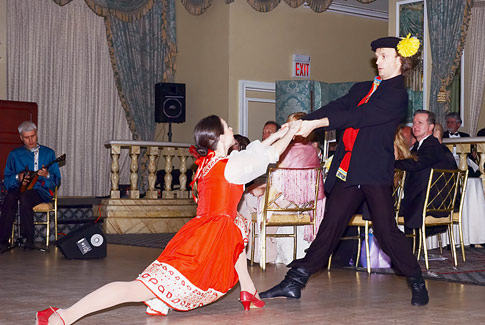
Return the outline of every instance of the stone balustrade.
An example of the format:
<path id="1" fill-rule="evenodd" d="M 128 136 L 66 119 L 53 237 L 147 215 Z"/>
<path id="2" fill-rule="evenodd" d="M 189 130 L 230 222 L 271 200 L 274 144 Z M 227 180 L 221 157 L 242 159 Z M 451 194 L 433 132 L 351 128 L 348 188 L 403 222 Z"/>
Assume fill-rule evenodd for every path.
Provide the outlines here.
<path id="1" fill-rule="evenodd" d="M 150 233 L 163 233 L 176 232 L 187 222 L 196 215 L 196 205 L 190 194 L 186 189 L 186 184 L 190 181 L 187 177 L 186 173 L 193 161 L 189 151 L 190 144 L 167 142 L 123 141 L 110 141 L 105 144 L 109 149 L 112 158 L 111 169 L 111 185 L 110 198 L 104 199 L 95 209 L 104 220 L 104 229 L 107 234 Z M 119 157 L 123 150 L 127 150 L 130 158 L 129 170 L 130 188 L 127 198 L 121 198 L 119 181 L 120 169 Z M 140 191 L 138 187 L 139 173 L 139 163 L 146 157 L 140 155 L 145 149 L 148 168 L 148 187 L 144 198 L 140 198 Z M 165 171 L 164 184 L 160 199 L 156 187 L 158 165 Z M 180 189 L 172 189 L 174 164 L 180 171 Z"/>
<path id="2" fill-rule="evenodd" d="M 110 198 L 120 198 L 119 179 L 119 157 L 123 149 L 128 150 L 130 158 L 130 189 L 128 194 L 130 199 L 140 199 L 140 192 L 138 188 L 139 170 L 139 161 L 141 149 L 145 147 L 148 159 L 148 188 L 146 192 L 145 199 L 158 199 L 158 192 L 155 187 L 157 167 L 161 156 L 165 159 L 163 163 L 165 172 L 164 181 L 164 187 L 162 190 L 162 198 L 189 198 L 189 191 L 186 190 L 186 185 L 188 181 L 186 173 L 188 168 L 187 163 L 193 161 L 189 151 L 190 144 L 184 143 L 162 142 L 138 141 L 109 141 L 104 144 L 109 148 L 112 160 L 111 167 L 111 185 Z M 180 177 L 179 175 L 180 189 L 176 190 L 172 190 L 172 184 L 173 178 L 172 174 L 173 168 L 173 164 L 179 162 Z"/>
<path id="3" fill-rule="evenodd" d="M 447 138 L 443 139 L 443 143 L 453 152 L 460 156 L 459 165 L 459 169 L 464 170 L 468 169 L 467 159 L 467 155 L 471 152 L 471 145 L 475 145 L 477 149 L 477 154 L 479 162 L 480 177 L 485 189 L 485 172 L 484 168 L 485 158 L 485 137 L 462 137 L 458 138 Z"/>

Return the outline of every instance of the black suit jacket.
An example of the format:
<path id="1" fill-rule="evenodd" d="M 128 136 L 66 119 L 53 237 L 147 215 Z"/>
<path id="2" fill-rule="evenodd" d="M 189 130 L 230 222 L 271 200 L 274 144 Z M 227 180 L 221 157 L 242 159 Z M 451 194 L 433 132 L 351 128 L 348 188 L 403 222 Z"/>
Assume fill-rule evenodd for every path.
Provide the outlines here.
<path id="1" fill-rule="evenodd" d="M 479 130 L 477 134 L 477 137 L 485 136 L 485 128 L 484 128 L 480 130 Z"/>
<path id="2" fill-rule="evenodd" d="M 343 130 L 349 127 L 360 129 L 354 145 L 346 181 L 347 186 L 366 184 L 387 184 L 392 185 L 393 180 L 394 158 L 393 147 L 394 135 L 398 125 L 406 115 L 408 104 L 408 96 L 404 84 L 402 75 L 383 81 L 366 104 L 357 107 L 360 100 L 366 96 L 372 86 L 372 81 L 355 84 L 346 95 L 307 115 L 302 119 L 311 120 L 328 117 L 330 126 L 323 129 L 330 130 Z M 336 180 L 336 173 L 345 153 L 344 145 L 340 138 L 325 184 L 325 190 L 330 193 Z"/>
<path id="3" fill-rule="evenodd" d="M 458 133 L 460 136 L 461 137 L 470 137 L 470 135 L 466 133 L 458 131 Z M 443 133 L 443 138 L 449 138 L 450 136 L 449 137 L 450 132 L 448 130 Z"/>
<path id="4" fill-rule="evenodd" d="M 406 180 L 404 187 L 404 197 L 401 206 L 400 214 L 404 216 L 405 224 L 408 228 L 419 228 L 422 224 L 422 213 L 424 206 L 425 196 L 431 168 L 444 169 L 457 169 L 455 160 L 452 154 L 447 147 L 441 144 L 434 136 L 431 135 L 425 139 L 417 151 L 413 151 L 417 156 L 417 160 L 410 159 L 398 160 L 395 163 L 395 168 L 407 171 Z"/>

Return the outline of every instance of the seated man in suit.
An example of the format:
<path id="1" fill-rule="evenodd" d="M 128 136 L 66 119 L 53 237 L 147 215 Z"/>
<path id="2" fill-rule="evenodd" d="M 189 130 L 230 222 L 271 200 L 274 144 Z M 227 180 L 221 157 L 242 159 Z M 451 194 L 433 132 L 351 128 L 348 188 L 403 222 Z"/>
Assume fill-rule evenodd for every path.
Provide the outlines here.
<path id="1" fill-rule="evenodd" d="M 477 137 L 484 137 L 485 135 L 485 128 L 482 129 L 477 132 Z"/>
<path id="2" fill-rule="evenodd" d="M 454 112 L 452 113 L 448 113 L 446 116 L 446 123 L 447 131 L 444 132 L 443 137 L 444 138 L 468 137 L 470 137 L 470 135 L 466 133 L 462 132 L 457 131 L 461 127 L 462 121 L 460 117 L 459 113 Z"/>
<path id="3" fill-rule="evenodd" d="M 422 213 L 425 199 L 425 195 L 430 172 L 432 168 L 445 169 L 456 169 L 457 167 L 454 159 L 451 153 L 438 139 L 433 136 L 433 130 L 435 126 L 435 115 L 431 111 L 419 110 L 414 113 L 413 124 L 413 133 L 417 140 L 410 152 L 417 156 L 417 160 L 411 159 L 396 160 L 395 164 L 395 168 L 407 171 L 406 181 L 404 187 L 404 197 L 401 206 L 401 213 L 404 217 L 407 230 L 418 228 L 422 226 Z"/>
<path id="4" fill-rule="evenodd" d="M 280 129 L 280 125 L 277 122 L 273 121 L 268 121 L 264 124 L 262 132 L 262 140 L 264 140 L 274 133 Z"/>
<path id="5" fill-rule="evenodd" d="M 20 202 L 19 206 L 21 235 L 26 239 L 24 249 L 34 249 L 34 216 L 33 207 L 38 204 L 44 202 L 49 202 L 52 198 L 55 187 L 59 185 L 61 177 L 57 163 L 54 163 L 47 168 L 45 167 L 56 159 L 54 150 L 38 144 L 37 128 L 35 124 L 29 121 L 23 121 L 18 128 L 20 138 L 24 145 L 11 151 L 8 156 L 4 174 L 7 193 L 0 217 L 0 254 L 8 250 L 8 241 L 11 235 L 12 227 L 16 214 L 18 202 Z M 38 178 L 31 189 L 22 188 L 29 184 L 30 180 L 27 170 L 37 172 Z"/>

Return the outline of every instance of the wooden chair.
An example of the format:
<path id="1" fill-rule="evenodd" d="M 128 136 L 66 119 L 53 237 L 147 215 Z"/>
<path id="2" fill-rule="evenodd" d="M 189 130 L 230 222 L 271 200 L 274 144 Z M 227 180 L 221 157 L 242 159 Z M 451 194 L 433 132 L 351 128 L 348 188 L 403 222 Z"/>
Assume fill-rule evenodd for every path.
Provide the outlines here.
<path id="1" fill-rule="evenodd" d="M 48 250 L 50 238 L 50 230 L 51 212 L 54 216 L 54 223 L 55 239 L 57 242 L 58 228 L 57 222 L 58 212 L 58 198 L 57 196 L 58 190 L 57 186 L 54 191 L 54 195 L 51 202 L 47 202 L 41 203 L 33 207 L 34 215 L 34 226 L 46 226 L 46 247 Z M 41 220 L 36 220 L 36 215 L 35 214 L 39 213 L 45 213 L 45 219 Z M 15 222 L 12 231 L 11 242 L 14 243 L 14 238 L 15 234 L 14 231 L 16 224 Z"/>
<path id="2" fill-rule="evenodd" d="M 458 182 L 458 187 L 460 195 L 460 200 L 459 204 L 458 211 L 454 211 L 452 217 L 453 224 L 458 225 L 459 231 L 461 251 L 462 251 L 462 259 L 464 263 L 466 261 L 464 241 L 463 239 L 462 218 L 463 209 L 466 192 L 467 185 L 468 181 L 468 170 L 464 171 L 461 171 L 459 175 Z"/>
<path id="3" fill-rule="evenodd" d="M 418 260 L 422 247 L 424 253 L 426 269 L 429 270 L 429 264 L 426 240 L 426 227 L 435 226 L 447 226 L 448 230 L 448 235 L 450 240 L 451 252 L 455 268 L 457 264 L 456 250 L 453 229 L 453 215 L 458 186 L 458 181 L 462 172 L 459 170 L 451 170 L 431 169 L 427 187 L 425 201 L 423 209 L 423 222 L 420 230 L 420 241 L 418 251 Z M 442 213 L 447 215 L 444 217 L 435 217 L 430 215 L 434 213 Z"/>
<path id="4" fill-rule="evenodd" d="M 316 234 L 316 217 L 319 186 L 320 182 L 321 168 L 281 168 L 270 166 L 267 171 L 267 182 L 262 211 L 259 237 L 261 244 L 260 250 L 261 252 L 261 266 L 264 272 L 266 261 L 266 237 L 289 237 L 293 238 L 293 258 L 296 259 L 297 243 L 297 226 L 311 225 L 313 228 L 313 233 Z M 293 226 L 293 232 L 288 234 L 267 234 L 267 227 L 281 227 L 283 226 Z M 257 214 L 253 214 L 251 236 L 252 244 L 251 261 L 254 262 L 255 237 L 256 239 L 255 229 L 257 221 Z M 291 184 L 298 189 L 297 193 L 288 193 L 287 184 Z M 302 187 L 306 184 L 311 184 L 310 186 Z M 300 179 L 304 181 L 300 185 Z"/>

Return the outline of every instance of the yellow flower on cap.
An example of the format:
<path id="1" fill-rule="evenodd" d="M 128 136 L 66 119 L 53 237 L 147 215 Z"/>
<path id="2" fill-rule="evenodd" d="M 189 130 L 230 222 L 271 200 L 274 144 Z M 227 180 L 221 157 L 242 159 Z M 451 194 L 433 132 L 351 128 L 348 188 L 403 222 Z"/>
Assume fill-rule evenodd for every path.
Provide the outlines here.
<path id="1" fill-rule="evenodd" d="M 405 38 L 401 39 L 397 45 L 397 50 L 399 54 L 403 57 L 410 57 L 414 55 L 418 52 L 420 45 L 420 40 L 415 37 L 411 37 L 411 36 L 410 32 Z"/>

